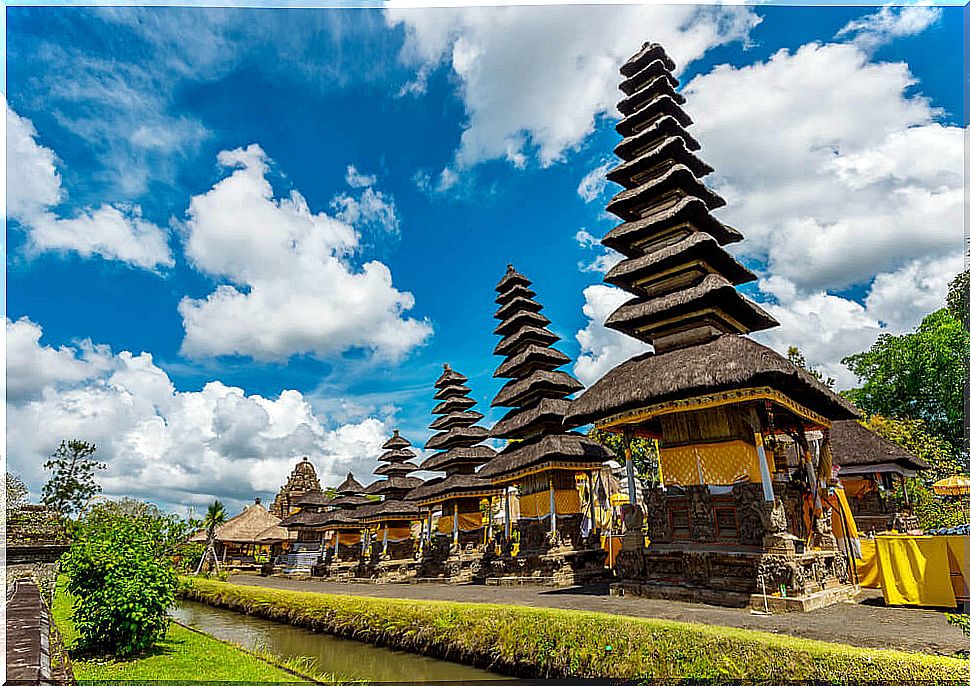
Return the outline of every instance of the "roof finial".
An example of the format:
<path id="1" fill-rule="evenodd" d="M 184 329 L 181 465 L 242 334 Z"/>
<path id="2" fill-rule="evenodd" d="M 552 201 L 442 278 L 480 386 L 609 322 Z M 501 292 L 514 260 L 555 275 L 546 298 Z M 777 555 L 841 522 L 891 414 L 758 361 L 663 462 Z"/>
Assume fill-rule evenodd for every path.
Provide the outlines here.
<path id="1" fill-rule="evenodd" d="M 394 429 L 393 432 L 394 437 L 398 437 L 399 435 L 399 429 Z"/>
<path id="2" fill-rule="evenodd" d="M 507 272 L 511 272 L 515 271 L 514 267 L 510 262 L 507 266 Z"/>
<path id="3" fill-rule="evenodd" d="M 261 498 L 257 496 L 257 497 L 254 498 L 254 504 L 256 505 L 260 505 L 261 503 Z"/>
<path id="4" fill-rule="evenodd" d="M 451 367 L 449 363 L 444 363 L 443 367 L 445 372 L 451 371 Z"/>

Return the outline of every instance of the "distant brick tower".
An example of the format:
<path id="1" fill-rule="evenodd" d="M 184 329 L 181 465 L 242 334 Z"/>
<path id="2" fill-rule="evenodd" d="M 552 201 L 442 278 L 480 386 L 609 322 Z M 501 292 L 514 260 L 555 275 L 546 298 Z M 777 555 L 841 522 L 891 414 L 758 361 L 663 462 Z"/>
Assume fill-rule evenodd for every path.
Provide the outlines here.
<path id="1" fill-rule="evenodd" d="M 320 491 L 321 487 L 315 469 L 307 457 L 303 457 L 290 474 L 285 484 L 281 487 L 269 509 L 270 513 L 282 519 L 288 516 L 294 503 L 303 495 L 310 491 Z"/>

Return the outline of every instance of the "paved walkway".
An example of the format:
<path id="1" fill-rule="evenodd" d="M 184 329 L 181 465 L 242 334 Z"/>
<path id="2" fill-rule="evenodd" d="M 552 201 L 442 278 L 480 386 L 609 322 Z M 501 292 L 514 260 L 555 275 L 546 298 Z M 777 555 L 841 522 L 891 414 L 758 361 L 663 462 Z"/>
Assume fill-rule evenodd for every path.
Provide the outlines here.
<path id="1" fill-rule="evenodd" d="M 887 648 L 949 655 L 970 648 L 970 641 L 959 629 L 948 624 L 943 611 L 883 606 L 879 591 L 864 590 L 857 603 L 843 603 L 809 613 L 792 613 L 763 616 L 746 610 L 672 601 L 610 596 L 606 587 L 554 589 L 528 586 L 506 587 L 430 584 L 371 584 L 306 581 L 280 578 L 237 575 L 230 580 L 234 583 L 284 589 L 359 596 L 475 602 L 582 610 L 745 628 L 864 647 Z"/>

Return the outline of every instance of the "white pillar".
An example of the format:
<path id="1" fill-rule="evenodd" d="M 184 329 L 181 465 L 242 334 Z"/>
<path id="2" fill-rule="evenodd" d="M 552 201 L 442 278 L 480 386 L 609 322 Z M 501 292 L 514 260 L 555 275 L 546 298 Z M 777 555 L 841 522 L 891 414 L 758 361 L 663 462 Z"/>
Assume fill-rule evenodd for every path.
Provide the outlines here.
<path id="1" fill-rule="evenodd" d="M 630 443 L 630 437 L 628 432 L 624 430 L 623 435 L 626 472 L 628 483 L 628 491 L 629 503 L 634 506 L 638 505 L 637 494 L 635 472 L 632 456 L 632 449 Z"/>
<path id="2" fill-rule="evenodd" d="M 387 551 L 388 533 L 388 523 L 384 522 L 383 534 L 382 547 L 382 555 L 385 555 Z"/>
<path id="3" fill-rule="evenodd" d="M 335 531 L 334 534 L 335 538 L 334 555 L 335 560 L 339 555 L 339 531 Z"/>
<path id="4" fill-rule="evenodd" d="M 509 541 L 511 536 L 511 518 L 510 495 L 510 487 L 506 485 L 504 492 L 504 516 L 505 514 L 504 530 L 506 541 Z"/>
<path id="5" fill-rule="evenodd" d="M 762 434 L 759 432 L 755 432 L 755 442 L 758 455 L 764 499 L 768 502 L 773 502 L 775 498 L 773 490 L 772 476 L 769 470 Z"/>
<path id="6" fill-rule="evenodd" d="M 458 501 L 456 498 L 454 505 L 453 537 L 453 544 L 457 544 L 459 539 L 458 511 Z"/>
<path id="7" fill-rule="evenodd" d="M 555 533 L 557 529 L 557 523 L 555 499 L 555 490 L 551 474 L 548 479 L 549 489 L 550 523 L 550 529 L 552 533 Z"/>

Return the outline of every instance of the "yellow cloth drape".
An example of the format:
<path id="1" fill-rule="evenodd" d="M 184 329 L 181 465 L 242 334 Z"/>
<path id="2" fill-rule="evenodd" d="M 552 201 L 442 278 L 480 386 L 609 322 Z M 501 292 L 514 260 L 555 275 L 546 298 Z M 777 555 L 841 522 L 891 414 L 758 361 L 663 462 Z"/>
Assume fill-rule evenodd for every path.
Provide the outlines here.
<path id="1" fill-rule="evenodd" d="M 871 492 L 879 490 L 874 482 L 867 478 L 845 477 L 840 477 L 840 480 L 845 490 L 846 494 L 849 498 L 859 498 Z"/>
<path id="2" fill-rule="evenodd" d="M 458 524 L 459 530 L 464 532 L 479 530 L 483 525 L 481 512 L 459 512 L 458 517 Z M 454 515 L 443 515 L 438 520 L 437 532 L 443 534 L 452 534 L 454 525 Z"/>
<path id="3" fill-rule="evenodd" d="M 660 457 L 664 484 L 682 486 L 703 484 L 722 485 L 730 485 L 740 480 L 761 481 L 758 453 L 755 446 L 740 440 L 661 448 Z"/>
<path id="4" fill-rule="evenodd" d="M 453 531 L 453 515 L 442 515 L 437 522 L 437 532 L 443 534 L 451 534 Z"/>
<path id="5" fill-rule="evenodd" d="M 411 538 L 411 528 L 408 526 L 399 526 L 395 527 L 387 527 L 387 542 L 399 542 Z M 383 527 L 378 533 L 378 540 L 383 541 L 384 535 Z"/>
<path id="6" fill-rule="evenodd" d="M 887 604 L 904 604 L 955 608 L 956 602 L 953 587 L 951 583 L 947 537 L 934 536 L 884 535 L 876 537 L 876 554 L 884 599 Z"/>
<path id="7" fill-rule="evenodd" d="M 950 569 L 951 584 L 956 598 L 961 599 L 970 597 L 968 570 L 970 566 L 970 536 L 943 536 L 947 544 Z"/>
<path id="8" fill-rule="evenodd" d="M 860 539 L 858 531 L 843 488 L 835 487 L 830 494 L 826 492 L 822 505 L 832 510 L 831 520 L 833 534 L 841 551 L 845 554 L 852 553 L 854 557 L 859 558 L 861 554 Z M 843 516 L 845 521 L 845 526 L 843 526 Z"/>
<path id="9" fill-rule="evenodd" d="M 337 534 L 341 546 L 352 545 L 356 545 L 360 544 L 362 537 L 359 532 L 349 532 L 340 531 Z"/>
<path id="10" fill-rule="evenodd" d="M 859 585 L 865 588 L 881 588 L 878 564 L 876 556 L 876 544 L 874 540 L 866 539 L 860 541 L 861 558 L 856 563 Z"/>
<path id="11" fill-rule="evenodd" d="M 547 518 L 550 513 L 550 502 L 549 491 L 542 491 L 519 496 L 520 518 L 526 519 Z M 557 515 L 567 515 L 582 513 L 582 505 L 579 491 L 575 489 L 555 489 L 555 504 Z"/>

